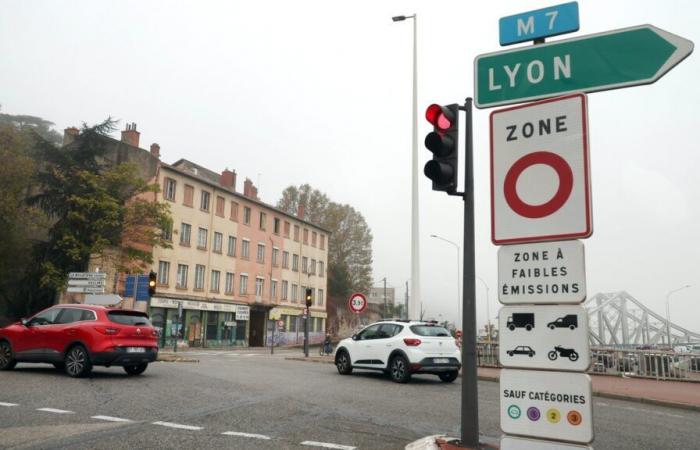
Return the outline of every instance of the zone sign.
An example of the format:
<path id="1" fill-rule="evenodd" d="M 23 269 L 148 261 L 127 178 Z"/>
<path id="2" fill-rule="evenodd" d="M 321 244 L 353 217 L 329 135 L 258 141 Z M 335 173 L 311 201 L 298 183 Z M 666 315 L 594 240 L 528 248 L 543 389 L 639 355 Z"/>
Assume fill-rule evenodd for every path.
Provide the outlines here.
<path id="1" fill-rule="evenodd" d="M 355 313 L 360 313 L 364 311 L 367 305 L 367 301 L 365 296 L 360 293 L 355 293 L 350 296 L 349 302 L 349 306 L 351 310 Z"/>
<path id="2" fill-rule="evenodd" d="M 491 157 L 491 178 L 492 242 L 497 245 L 585 238 L 592 234 L 590 179 L 587 114 L 587 100 L 585 94 L 574 94 L 566 96 L 495 111 L 490 115 Z"/>

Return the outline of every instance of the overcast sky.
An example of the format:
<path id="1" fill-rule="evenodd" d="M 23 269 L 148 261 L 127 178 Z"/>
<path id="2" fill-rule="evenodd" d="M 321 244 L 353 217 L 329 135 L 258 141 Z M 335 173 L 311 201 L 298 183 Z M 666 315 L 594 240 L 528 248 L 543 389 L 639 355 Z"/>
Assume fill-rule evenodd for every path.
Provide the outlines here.
<path id="1" fill-rule="evenodd" d="M 473 93 L 473 60 L 476 55 L 499 50 L 498 18 L 559 3 L 542 1 L 265 1 L 0 1 L 0 102 L 4 113 L 37 115 L 55 122 L 57 128 L 98 122 L 109 116 L 138 124 L 142 148 L 159 142 L 165 163 L 187 158 L 218 172 L 227 167 L 238 172 L 240 187 L 245 176 L 258 183 L 261 200 L 275 204 L 285 186 L 309 183 L 336 201 L 351 204 L 363 214 L 373 232 L 374 279 L 386 277 L 402 299 L 410 271 L 411 61 L 412 23 L 392 23 L 392 15 L 418 13 L 421 292 L 429 317 L 454 319 L 457 315 L 456 252 L 453 246 L 429 237 L 434 233 L 462 244 L 462 201 L 432 190 L 421 169 L 430 156 L 421 143 L 430 126 L 422 118 L 427 104 L 461 102 Z M 594 235 L 585 241 L 588 294 L 624 290 L 663 315 L 666 293 L 683 285 L 692 286 L 671 296 L 672 320 L 700 332 L 700 148 L 699 144 L 700 56 L 694 54 L 653 85 L 589 94 L 589 107 Z M 700 3 L 693 1 L 633 1 L 579 1 L 581 29 L 570 37 L 648 23 L 699 43 Z M 497 247 L 490 242 L 488 109 L 475 112 L 476 272 L 490 287 L 490 314 L 497 316 Z M 485 322 L 485 288 L 477 283 L 478 324 Z"/>

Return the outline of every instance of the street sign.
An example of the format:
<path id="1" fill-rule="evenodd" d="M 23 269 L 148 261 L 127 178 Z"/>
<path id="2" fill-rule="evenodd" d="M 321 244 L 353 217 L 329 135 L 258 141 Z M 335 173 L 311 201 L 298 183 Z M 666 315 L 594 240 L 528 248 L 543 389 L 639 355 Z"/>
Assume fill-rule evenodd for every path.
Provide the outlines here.
<path id="1" fill-rule="evenodd" d="M 68 293 L 83 293 L 100 294 L 104 293 L 104 287 L 92 286 L 70 286 L 66 289 Z"/>
<path id="2" fill-rule="evenodd" d="M 504 17 L 499 20 L 499 35 L 500 45 L 504 46 L 516 43 L 554 36 L 579 30 L 579 11 L 577 2 L 570 2 L 541 9 Z"/>
<path id="3" fill-rule="evenodd" d="M 503 306 L 499 313 L 499 360 L 504 367 L 559 370 L 586 371 L 590 365 L 588 316 L 583 306 L 557 305 L 537 306 L 533 305 Z"/>
<path id="4" fill-rule="evenodd" d="M 94 286 L 101 287 L 105 286 L 105 279 L 68 279 L 68 286 Z"/>
<path id="5" fill-rule="evenodd" d="M 127 275 L 125 283 L 124 297 L 134 297 L 136 301 L 146 301 L 150 298 L 148 286 L 150 276 L 141 274 L 139 275 Z"/>
<path id="6" fill-rule="evenodd" d="M 497 245 L 582 238 L 591 236 L 592 228 L 586 98 L 585 94 L 574 94 L 568 96 L 495 111 L 490 115 L 491 135 L 491 178 L 492 242 Z"/>
<path id="7" fill-rule="evenodd" d="M 537 45 L 480 55 L 475 58 L 475 105 L 480 108 L 523 102 L 576 92 L 594 92 L 653 83 L 693 52 L 693 42 L 650 25 L 638 26 Z"/>
<path id="8" fill-rule="evenodd" d="M 590 443 L 593 439 L 591 380 L 588 375 L 580 373 L 502 369 L 500 375 L 500 390 L 501 428 L 505 433 L 553 439 L 578 443 Z"/>
<path id="9" fill-rule="evenodd" d="M 106 279 L 107 274 L 103 272 L 69 272 L 69 279 Z"/>
<path id="10" fill-rule="evenodd" d="M 581 241 L 573 240 L 501 246 L 498 252 L 498 300 L 504 304 L 557 304 L 562 303 L 577 304 L 583 302 L 586 296 L 584 245 Z"/>
<path id="11" fill-rule="evenodd" d="M 578 445 L 559 442 L 538 440 L 534 439 L 529 439 L 511 436 L 503 436 L 500 441 L 500 450 L 593 450 L 592 447 L 584 445 Z"/>
<path id="12" fill-rule="evenodd" d="M 367 305 L 367 301 L 365 296 L 360 293 L 355 293 L 350 296 L 349 302 L 349 308 L 355 313 L 360 313 L 364 311 Z"/>
<path id="13" fill-rule="evenodd" d="M 283 320 L 278 320 L 277 322 L 277 326 L 279 330 L 283 329 L 285 325 L 285 321 Z"/>

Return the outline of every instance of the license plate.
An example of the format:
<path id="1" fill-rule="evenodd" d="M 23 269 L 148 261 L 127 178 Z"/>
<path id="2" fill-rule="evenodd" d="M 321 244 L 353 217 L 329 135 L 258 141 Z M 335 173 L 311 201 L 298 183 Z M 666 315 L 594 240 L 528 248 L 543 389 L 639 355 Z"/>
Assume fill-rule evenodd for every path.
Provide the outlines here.
<path id="1" fill-rule="evenodd" d="M 437 364 L 447 364 L 450 362 L 448 358 L 434 358 L 434 363 Z"/>
<path id="2" fill-rule="evenodd" d="M 146 349 L 142 347 L 127 347 L 126 350 L 127 353 L 145 353 Z"/>

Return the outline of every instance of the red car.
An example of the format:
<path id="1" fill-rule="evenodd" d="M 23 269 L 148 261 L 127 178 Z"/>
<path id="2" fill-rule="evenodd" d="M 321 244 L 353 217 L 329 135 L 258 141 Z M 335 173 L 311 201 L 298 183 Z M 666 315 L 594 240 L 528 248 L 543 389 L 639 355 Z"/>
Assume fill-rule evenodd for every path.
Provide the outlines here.
<path id="1" fill-rule="evenodd" d="M 93 366 L 122 366 L 128 375 L 139 375 L 145 371 L 149 363 L 155 361 L 158 353 L 157 340 L 157 332 L 153 327 L 147 315 L 143 312 L 90 305 L 57 305 L 42 311 L 32 317 L 0 329 L 0 370 L 10 370 L 19 362 L 52 363 L 58 370 L 64 370 L 70 377 L 81 377 L 90 373 Z"/>

